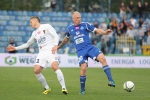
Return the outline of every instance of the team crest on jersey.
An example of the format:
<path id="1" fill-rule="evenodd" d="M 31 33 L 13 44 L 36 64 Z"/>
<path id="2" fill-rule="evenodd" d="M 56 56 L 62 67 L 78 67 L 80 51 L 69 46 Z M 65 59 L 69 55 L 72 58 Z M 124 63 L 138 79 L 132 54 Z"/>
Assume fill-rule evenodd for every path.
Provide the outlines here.
<path id="1" fill-rule="evenodd" d="M 43 31 L 45 35 L 45 30 L 43 30 Z"/>
<path id="2" fill-rule="evenodd" d="M 40 31 L 36 33 L 40 34 L 42 32 Z"/>
<path id="3" fill-rule="evenodd" d="M 77 30 L 76 35 L 79 35 L 81 33 L 78 31 Z"/>
<path id="4" fill-rule="evenodd" d="M 80 30 L 83 30 L 84 28 L 85 27 L 81 26 Z"/>

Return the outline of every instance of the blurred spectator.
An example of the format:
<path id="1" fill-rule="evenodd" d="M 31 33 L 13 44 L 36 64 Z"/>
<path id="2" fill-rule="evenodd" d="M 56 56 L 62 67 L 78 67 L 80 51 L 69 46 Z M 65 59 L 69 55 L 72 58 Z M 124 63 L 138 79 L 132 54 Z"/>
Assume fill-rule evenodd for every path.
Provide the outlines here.
<path id="1" fill-rule="evenodd" d="M 65 46 L 64 49 L 64 54 L 68 54 L 73 44 L 69 41 Z"/>
<path id="2" fill-rule="evenodd" d="M 150 23 L 147 30 L 147 32 L 150 31 Z"/>
<path id="3" fill-rule="evenodd" d="M 145 21 L 144 21 L 141 27 L 142 27 L 142 29 L 146 35 L 146 33 L 148 28 L 148 26 Z"/>
<path id="4" fill-rule="evenodd" d="M 135 42 L 139 42 L 140 46 L 142 46 L 144 37 L 144 30 L 143 32 L 142 27 L 139 27 L 137 37 L 138 35 L 138 41 Z"/>
<path id="5" fill-rule="evenodd" d="M 106 43 L 104 39 L 102 39 L 101 42 L 101 51 L 105 54 L 107 54 L 106 49 L 107 46 Z"/>
<path id="6" fill-rule="evenodd" d="M 131 17 L 130 22 L 133 26 L 135 29 L 135 26 L 137 22 L 137 20 L 133 17 Z"/>
<path id="7" fill-rule="evenodd" d="M 122 21 L 123 23 L 123 28 L 126 34 L 128 23 L 125 15 Z"/>
<path id="8" fill-rule="evenodd" d="M 75 4 L 72 3 L 72 0 L 67 0 L 64 5 L 64 11 L 67 12 L 73 12 L 77 9 L 76 8 Z"/>
<path id="9" fill-rule="evenodd" d="M 101 37 L 102 36 L 96 33 L 95 34 L 94 36 L 93 33 L 91 33 L 89 34 L 93 44 L 94 42 L 94 40 L 100 41 Z M 97 22 L 95 22 L 93 23 L 94 27 L 99 28 L 100 28 L 99 23 Z"/>
<path id="10" fill-rule="evenodd" d="M 139 17 L 142 18 L 143 12 L 143 8 L 141 2 L 138 2 L 137 8 L 138 10 Z"/>
<path id="11" fill-rule="evenodd" d="M 120 8 L 120 16 L 123 20 L 124 16 L 126 16 L 126 9 L 124 3 L 122 1 Z"/>
<path id="12" fill-rule="evenodd" d="M 99 42 L 101 39 L 101 35 L 100 35 L 97 33 L 96 32 L 94 36 L 93 34 L 92 41 L 93 45 L 94 43 L 95 40 Z"/>
<path id="13" fill-rule="evenodd" d="M 88 8 L 91 13 L 93 12 L 93 7 L 91 7 L 95 4 L 94 3 L 92 0 L 90 4 L 88 4 Z"/>
<path id="14" fill-rule="evenodd" d="M 118 24 L 116 16 L 115 16 L 112 21 L 111 23 L 111 27 L 114 32 L 118 35 Z"/>
<path id="15" fill-rule="evenodd" d="M 149 14 L 150 10 L 148 2 L 145 2 L 143 6 L 144 14 L 144 18 L 146 18 L 144 19 L 149 18 Z"/>
<path id="16" fill-rule="evenodd" d="M 150 45 L 150 31 L 148 31 L 148 35 L 147 39 L 146 43 L 147 41 L 147 45 Z"/>
<path id="17" fill-rule="evenodd" d="M 137 30 L 135 30 L 132 24 L 129 24 L 128 29 L 126 33 L 126 36 L 131 37 L 135 38 L 134 37 L 136 36 L 137 32 Z"/>
<path id="18" fill-rule="evenodd" d="M 93 24 L 96 28 L 100 28 L 99 24 L 97 23 L 99 22 L 94 22 Z"/>
<path id="19" fill-rule="evenodd" d="M 135 27 L 133 28 L 138 29 L 139 27 L 139 23 L 137 21 L 135 24 Z"/>
<path id="20" fill-rule="evenodd" d="M 93 8 L 93 11 L 91 12 L 96 13 L 100 12 L 100 5 L 99 5 L 96 3 L 95 2 L 92 8 Z"/>
<path id="21" fill-rule="evenodd" d="M 105 30 L 106 31 L 107 30 L 107 26 L 106 22 L 103 22 L 101 25 L 101 29 Z"/>
<path id="22" fill-rule="evenodd" d="M 130 3 L 127 8 L 128 12 L 129 10 L 130 17 L 134 17 L 134 8 L 133 1 L 130 1 Z"/>
<path id="23" fill-rule="evenodd" d="M 100 49 L 101 51 L 102 45 L 101 41 L 98 41 L 96 45 L 96 47 Z"/>
<path id="24" fill-rule="evenodd" d="M 56 11 L 57 5 L 56 0 L 51 0 L 51 7 L 52 11 Z"/>
<path id="25" fill-rule="evenodd" d="M 118 28 L 119 32 L 117 32 L 121 35 L 124 35 L 126 32 L 126 28 L 124 26 L 123 22 L 120 22 L 120 24 Z"/>
<path id="26" fill-rule="evenodd" d="M 12 46 L 16 47 L 17 45 L 14 41 L 13 37 L 12 39 L 11 37 L 8 45 L 8 46 Z M 8 53 L 16 53 L 18 51 L 14 50 L 16 51 L 11 51 Z"/>
<path id="27" fill-rule="evenodd" d="M 93 43 L 96 47 L 97 44 L 97 40 L 94 40 Z"/>
<path id="28" fill-rule="evenodd" d="M 107 25 L 107 29 L 110 29 L 111 17 L 112 16 L 108 16 L 105 20 L 105 21 Z"/>
<path id="29" fill-rule="evenodd" d="M 142 17 L 141 19 L 140 17 L 139 23 L 139 27 L 142 27 L 143 22 L 144 22 Z"/>

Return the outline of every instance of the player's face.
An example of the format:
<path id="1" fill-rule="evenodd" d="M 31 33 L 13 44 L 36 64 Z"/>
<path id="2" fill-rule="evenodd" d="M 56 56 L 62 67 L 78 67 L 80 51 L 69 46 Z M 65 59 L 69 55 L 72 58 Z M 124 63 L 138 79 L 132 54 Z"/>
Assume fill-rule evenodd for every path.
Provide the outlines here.
<path id="1" fill-rule="evenodd" d="M 36 20 L 35 19 L 31 19 L 30 22 L 30 26 L 33 28 L 37 27 L 36 26 Z"/>
<path id="2" fill-rule="evenodd" d="M 80 13 L 77 13 L 73 15 L 73 18 L 72 18 L 75 25 L 79 25 L 81 22 L 81 17 Z"/>

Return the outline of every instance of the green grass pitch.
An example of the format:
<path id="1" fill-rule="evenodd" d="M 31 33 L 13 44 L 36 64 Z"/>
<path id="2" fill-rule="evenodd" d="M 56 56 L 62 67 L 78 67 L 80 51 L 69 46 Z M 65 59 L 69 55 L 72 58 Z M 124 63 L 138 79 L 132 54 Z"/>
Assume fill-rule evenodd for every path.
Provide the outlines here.
<path id="1" fill-rule="evenodd" d="M 43 74 L 47 80 L 48 83 L 52 89 L 52 90 L 48 95 L 44 95 L 42 94 L 43 90 L 43 88 L 36 78 L 33 72 L 33 68 L 29 68 L 5 67 L 0 67 L 0 100 L 150 100 L 150 69 L 143 69 L 129 68 L 131 69 L 125 68 L 113 68 L 111 69 L 114 80 L 115 80 L 116 86 L 115 88 L 106 86 L 108 82 L 106 76 L 102 68 L 88 68 L 87 71 L 87 76 L 86 91 L 84 95 L 79 95 L 80 88 L 79 81 L 79 73 L 80 69 L 78 68 L 61 68 L 64 74 L 68 91 L 70 93 L 67 95 L 63 95 L 61 92 L 61 87 L 57 79 L 55 74 L 51 68 L 47 68 L 47 69 L 42 71 Z M 126 92 L 123 88 L 123 83 L 128 80 L 133 81 L 135 84 L 135 90 L 132 92 Z"/>

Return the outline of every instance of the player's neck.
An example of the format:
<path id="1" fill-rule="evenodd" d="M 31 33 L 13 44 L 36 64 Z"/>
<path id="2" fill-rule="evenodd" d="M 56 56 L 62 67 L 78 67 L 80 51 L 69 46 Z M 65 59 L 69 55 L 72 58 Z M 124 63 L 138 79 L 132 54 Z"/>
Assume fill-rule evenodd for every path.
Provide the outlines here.
<path id="1" fill-rule="evenodd" d="M 40 27 L 40 23 L 38 23 L 35 28 L 38 29 Z"/>
<path id="2" fill-rule="evenodd" d="M 81 24 L 78 23 L 74 23 L 74 26 L 79 26 Z"/>

